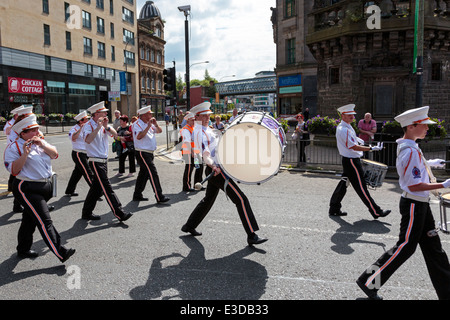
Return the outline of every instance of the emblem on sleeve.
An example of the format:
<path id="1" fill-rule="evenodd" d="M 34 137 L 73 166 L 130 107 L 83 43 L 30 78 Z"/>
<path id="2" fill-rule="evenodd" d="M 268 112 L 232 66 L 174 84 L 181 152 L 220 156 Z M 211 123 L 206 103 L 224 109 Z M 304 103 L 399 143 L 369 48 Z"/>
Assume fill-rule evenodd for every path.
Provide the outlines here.
<path id="1" fill-rule="evenodd" d="M 421 174 L 420 170 L 416 167 L 415 166 L 412 170 L 412 174 L 414 179 L 419 179 L 421 178 Z"/>

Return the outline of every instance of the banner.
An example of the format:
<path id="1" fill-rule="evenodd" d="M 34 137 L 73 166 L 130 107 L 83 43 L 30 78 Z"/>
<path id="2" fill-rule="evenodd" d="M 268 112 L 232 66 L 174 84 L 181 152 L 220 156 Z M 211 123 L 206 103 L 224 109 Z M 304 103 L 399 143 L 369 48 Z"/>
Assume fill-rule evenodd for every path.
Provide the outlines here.
<path id="1" fill-rule="evenodd" d="M 29 79 L 22 78 L 8 77 L 8 92 L 10 93 L 29 94 L 37 94 L 41 95 L 44 93 L 43 86 L 43 80 L 39 80 Z"/>
<path id="2" fill-rule="evenodd" d="M 127 87 L 126 76 L 126 72 L 119 72 L 120 82 L 120 91 L 123 92 L 127 92 Z"/>

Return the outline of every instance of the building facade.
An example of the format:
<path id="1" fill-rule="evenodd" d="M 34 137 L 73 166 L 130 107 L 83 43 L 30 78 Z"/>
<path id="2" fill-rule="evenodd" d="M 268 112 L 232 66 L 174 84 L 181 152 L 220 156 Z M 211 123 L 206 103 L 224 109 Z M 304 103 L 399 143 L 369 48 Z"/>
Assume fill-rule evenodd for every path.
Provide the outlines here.
<path id="1" fill-rule="evenodd" d="M 357 104 L 358 118 L 362 118 L 365 112 L 370 112 L 376 121 L 392 120 L 394 116 L 408 109 L 416 107 L 416 92 L 417 74 L 413 73 L 414 60 L 415 0 L 347 1 L 316 0 L 312 2 L 314 6 L 308 17 L 308 31 L 306 42 L 318 63 L 318 96 L 317 109 L 320 114 L 337 117 L 336 108 L 349 103 Z M 450 55 L 450 1 L 425 1 L 423 51 L 424 62 L 422 105 L 430 105 L 430 116 L 450 121 L 450 71 L 449 67 Z M 381 9 L 379 16 L 380 27 L 374 27 L 369 23 L 378 16 L 373 16 L 374 12 L 366 10 L 374 4 Z"/>
<path id="2" fill-rule="evenodd" d="M 111 110 L 119 109 L 124 113 L 135 113 L 138 106 L 137 86 L 138 82 L 138 68 L 136 58 L 137 39 L 136 6 L 135 0 L 11 0 L 1 0 L 0 5 L 0 111 L 4 114 L 21 104 L 35 104 L 35 113 L 52 114 L 76 113 L 99 101 L 107 101 Z"/>
<path id="3" fill-rule="evenodd" d="M 274 40 L 276 44 L 276 66 L 277 88 L 277 113 L 281 116 L 285 116 L 294 115 L 308 108 L 312 114 L 316 113 L 317 89 L 317 64 L 315 59 L 305 41 L 306 35 L 308 31 L 307 16 L 312 9 L 313 1 L 295 0 L 276 0 L 276 8 L 271 8 Z"/>
<path id="4" fill-rule="evenodd" d="M 139 88 L 141 106 L 152 105 L 152 110 L 158 119 L 163 119 L 165 113 L 166 99 L 163 80 L 163 74 L 165 63 L 165 57 L 164 50 L 166 41 L 164 39 L 164 24 L 159 10 L 153 1 L 147 1 L 141 10 L 138 21 L 139 57 L 139 64 L 140 84 Z"/>

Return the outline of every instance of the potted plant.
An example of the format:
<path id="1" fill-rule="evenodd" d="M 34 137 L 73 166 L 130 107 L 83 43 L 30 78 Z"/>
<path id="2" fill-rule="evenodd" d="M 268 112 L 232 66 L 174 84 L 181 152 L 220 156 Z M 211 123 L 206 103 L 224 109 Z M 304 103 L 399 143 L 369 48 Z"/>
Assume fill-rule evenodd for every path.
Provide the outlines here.
<path id="1" fill-rule="evenodd" d="M 433 125 L 429 125 L 429 127 L 425 140 L 439 139 L 442 140 L 447 136 L 447 132 L 444 125 L 445 121 L 440 119 L 434 118 L 430 119 L 438 124 Z"/>

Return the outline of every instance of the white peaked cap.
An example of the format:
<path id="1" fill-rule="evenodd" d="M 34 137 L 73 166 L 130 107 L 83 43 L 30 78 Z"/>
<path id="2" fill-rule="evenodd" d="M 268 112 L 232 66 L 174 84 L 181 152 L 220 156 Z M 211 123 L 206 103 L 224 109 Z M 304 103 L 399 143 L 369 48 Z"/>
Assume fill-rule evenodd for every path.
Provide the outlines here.
<path id="1" fill-rule="evenodd" d="M 356 114 L 355 110 L 354 112 L 355 104 L 347 104 L 337 109 L 337 111 L 341 114 Z"/>
<path id="2" fill-rule="evenodd" d="M 39 127 L 36 116 L 33 114 L 23 119 L 14 125 L 12 129 L 17 133 L 19 134 L 23 131 L 25 130 L 34 128 Z"/>
<path id="3" fill-rule="evenodd" d="M 87 111 L 88 111 L 92 114 L 96 113 L 97 112 L 105 112 L 109 110 L 106 107 L 105 109 L 104 101 L 102 101 L 100 102 L 95 104 L 90 107 L 89 107 Z"/>
<path id="4" fill-rule="evenodd" d="M 435 124 L 437 123 L 431 120 L 430 119 L 428 115 L 429 107 L 430 106 L 426 106 L 422 107 L 408 110 L 399 115 L 395 117 L 395 120 L 400 123 L 401 127 L 405 127 L 409 125 L 416 124 Z"/>
<path id="5" fill-rule="evenodd" d="M 206 114 L 210 114 L 214 113 L 210 110 L 211 103 L 209 102 L 204 102 L 198 105 L 197 105 L 188 111 L 196 115 Z"/>
<path id="6" fill-rule="evenodd" d="M 84 111 L 80 113 L 76 116 L 73 118 L 77 121 L 79 121 L 87 117 L 88 117 L 87 111 Z"/>
<path id="7" fill-rule="evenodd" d="M 152 113 L 151 106 L 149 105 L 147 106 L 142 108 L 137 111 L 138 116 L 139 115 L 142 115 L 150 112 L 151 113 Z"/>

